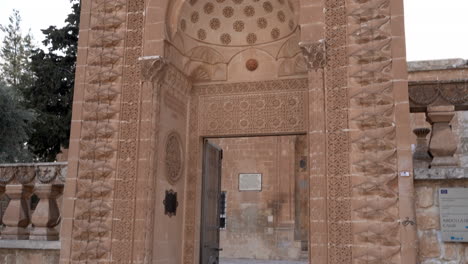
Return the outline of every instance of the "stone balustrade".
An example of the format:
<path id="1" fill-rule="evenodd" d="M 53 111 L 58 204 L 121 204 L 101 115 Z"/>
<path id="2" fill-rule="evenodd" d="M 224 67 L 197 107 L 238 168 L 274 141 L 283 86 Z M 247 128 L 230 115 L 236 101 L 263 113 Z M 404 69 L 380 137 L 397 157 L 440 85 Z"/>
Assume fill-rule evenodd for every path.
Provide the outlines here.
<path id="1" fill-rule="evenodd" d="M 0 214 L 1 219 L 0 240 L 35 240 L 50 241 L 59 240 L 59 226 L 61 218 L 59 202 L 58 200 L 63 192 L 65 180 L 67 173 L 67 162 L 63 163 L 46 163 L 24 164 L 0 164 L 0 195 L 3 205 Z"/>

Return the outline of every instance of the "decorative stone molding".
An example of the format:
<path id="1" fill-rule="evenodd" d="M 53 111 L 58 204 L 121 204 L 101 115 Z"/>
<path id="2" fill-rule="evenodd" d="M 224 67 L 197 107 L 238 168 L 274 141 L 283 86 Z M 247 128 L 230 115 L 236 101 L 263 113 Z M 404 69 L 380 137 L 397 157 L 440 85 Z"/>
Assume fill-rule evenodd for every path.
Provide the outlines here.
<path id="1" fill-rule="evenodd" d="M 66 161 L 61 163 L 36 163 L 14 164 L 0 164 L 0 184 L 4 185 L 19 184 L 64 184 L 67 173 L 67 165 Z"/>
<path id="2" fill-rule="evenodd" d="M 413 162 L 414 168 L 429 168 L 429 166 L 432 160 L 431 156 L 429 155 L 428 144 L 427 136 L 430 132 L 430 128 L 418 128 L 413 130 L 413 132 L 417 137 L 416 149 L 413 155 Z"/>
<path id="3" fill-rule="evenodd" d="M 145 81 L 156 83 L 160 83 L 164 80 L 167 70 L 168 66 L 168 62 L 161 56 L 150 56 L 146 57 L 142 57 L 138 59 L 141 63 L 141 70 L 142 80 Z"/>
<path id="4" fill-rule="evenodd" d="M 320 40 L 320 41 L 313 43 L 308 43 L 300 42 L 299 45 L 308 68 L 308 70 L 317 70 L 326 66 L 326 47 L 325 40 Z"/>
<path id="5" fill-rule="evenodd" d="M 455 106 L 455 110 L 468 110 L 468 80 L 451 80 L 449 81 L 418 81 L 409 83 L 409 95 L 411 112 L 424 112 L 428 106 L 447 105 L 451 105 Z"/>
<path id="6" fill-rule="evenodd" d="M 404 74 L 399 73 L 394 69 L 401 68 L 399 64 L 405 58 L 399 58 L 393 51 L 405 48 L 394 40 L 395 29 L 402 30 L 402 25 L 396 27 L 393 3 L 401 2 L 390 0 L 351 0 L 349 1 L 328 1 L 330 16 L 326 23 L 330 25 L 326 34 L 331 37 L 327 42 L 327 70 L 340 72 L 327 78 L 327 82 L 341 82 L 348 85 L 337 91 L 327 90 L 327 94 L 333 95 L 333 106 L 327 104 L 327 113 L 341 109 L 348 106 L 349 123 L 336 124 L 341 131 L 348 131 L 349 138 L 344 138 L 343 142 L 349 141 L 349 148 L 341 147 L 342 151 L 334 154 L 336 159 L 349 159 L 349 172 L 344 169 L 340 172 L 342 180 L 336 182 L 350 185 L 339 188 L 332 185 L 337 185 L 332 182 L 327 195 L 336 195 L 336 208 L 332 208 L 330 201 L 328 210 L 340 215 L 341 225 L 345 226 L 349 222 L 346 232 L 338 233 L 330 232 L 334 241 L 328 242 L 337 245 L 339 250 L 329 252 L 329 263 L 416 263 L 416 254 L 409 257 L 405 242 L 415 236 L 415 225 L 401 226 L 402 220 L 415 218 L 410 200 L 404 197 L 400 200 L 399 192 L 403 189 L 407 191 L 406 195 L 411 196 L 412 181 L 399 179 L 398 173 L 403 167 L 412 170 L 411 161 L 402 167 L 399 161 L 405 153 L 400 149 L 405 143 L 399 140 L 399 134 L 406 134 L 407 130 L 395 124 L 407 120 L 409 113 L 405 111 L 398 111 L 397 105 L 402 102 L 395 96 L 396 92 L 395 80 L 406 78 Z M 331 167 L 335 160 L 331 159 L 329 152 L 327 165 Z M 352 201 L 346 202 L 341 201 L 347 196 Z M 346 13 L 345 18 L 339 17 L 340 13 Z M 342 9 L 338 7 L 338 3 L 342 4 Z M 328 140 L 327 145 L 334 144 Z M 351 249 L 345 250 L 351 244 Z M 350 212 L 343 208 L 350 208 Z"/>
<path id="7" fill-rule="evenodd" d="M 254 82 L 248 82 L 230 83 L 219 85 L 204 85 L 194 86 L 192 91 L 194 95 L 198 95 L 202 96 L 207 95 L 231 95 L 242 94 L 263 93 L 282 92 L 303 91 L 307 91 L 308 87 L 308 79 L 304 78 L 300 78 L 298 79 L 287 79 L 270 81 Z"/>
<path id="8" fill-rule="evenodd" d="M 432 133 L 429 145 L 429 150 L 433 158 L 431 163 L 431 167 L 444 167 L 457 166 L 458 163 L 454 156 L 457 149 L 457 142 L 451 128 L 450 123 L 455 115 L 454 106 L 428 106 L 427 120 L 432 124 Z"/>

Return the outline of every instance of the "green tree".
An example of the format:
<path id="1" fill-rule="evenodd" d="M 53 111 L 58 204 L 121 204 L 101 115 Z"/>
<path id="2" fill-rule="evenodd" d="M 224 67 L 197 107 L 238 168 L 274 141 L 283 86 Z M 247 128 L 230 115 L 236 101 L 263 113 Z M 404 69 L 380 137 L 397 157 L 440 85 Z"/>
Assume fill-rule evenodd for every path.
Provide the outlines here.
<path id="1" fill-rule="evenodd" d="M 31 70 L 31 57 L 34 47 L 30 33 L 23 36 L 21 26 L 21 16 L 17 10 L 13 10 L 13 14 L 9 18 L 9 24 L 5 26 L 0 25 L 0 29 L 5 35 L 0 52 L 1 61 L 0 62 L 1 77 L 6 84 L 14 90 L 21 90 L 32 85 L 34 79 Z"/>
<path id="2" fill-rule="evenodd" d="M 0 81 L 0 163 L 31 162 L 33 157 L 27 149 L 26 143 L 28 139 L 31 129 L 30 124 L 34 119 L 34 115 L 32 112 L 25 109 L 21 106 L 12 88 L 7 86 L 3 81 Z"/>
<path id="3" fill-rule="evenodd" d="M 79 27 L 80 7 L 80 1 L 72 1 L 72 11 L 65 20 L 66 24 L 63 28 L 59 28 L 52 26 L 42 31 L 46 37 L 43 43 L 47 48 L 47 50 L 35 49 L 31 58 L 32 60 L 31 69 L 34 74 L 35 78 L 34 84 L 23 92 L 26 107 L 34 109 L 37 114 L 37 118 L 32 124 L 33 132 L 28 141 L 28 145 L 32 153 L 36 155 L 39 160 L 44 161 L 53 161 L 60 151 L 61 147 L 67 148 L 69 143 L 71 113 L 75 75 L 76 59 Z"/>

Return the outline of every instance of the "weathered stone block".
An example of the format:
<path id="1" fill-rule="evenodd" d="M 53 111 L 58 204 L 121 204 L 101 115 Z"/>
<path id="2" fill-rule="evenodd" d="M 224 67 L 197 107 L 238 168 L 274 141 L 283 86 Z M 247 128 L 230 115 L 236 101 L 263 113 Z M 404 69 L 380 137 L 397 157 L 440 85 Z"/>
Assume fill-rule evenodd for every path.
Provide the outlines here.
<path id="1" fill-rule="evenodd" d="M 467 169 L 458 167 L 448 167 L 446 168 L 437 168 L 425 169 L 419 168 L 414 170 L 416 180 L 433 179 L 461 179 L 466 178 L 468 177 L 468 173 Z"/>
<path id="2" fill-rule="evenodd" d="M 416 203 L 417 207 L 423 208 L 427 208 L 433 206 L 434 202 L 434 192 L 433 188 L 429 187 L 421 187 L 416 189 Z"/>
<path id="3" fill-rule="evenodd" d="M 458 245 L 454 244 L 445 243 L 444 246 L 444 254 L 443 259 L 446 260 L 457 260 L 458 258 Z"/>
<path id="4" fill-rule="evenodd" d="M 439 240 L 436 233 L 434 232 L 425 232 L 425 233 L 420 239 L 420 257 L 423 258 L 437 258 L 441 255 L 441 251 L 439 243 Z"/>
<path id="5" fill-rule="evenodd" d="M 439 229 L 440 229 L 440 223 L 439 216 L 438 212 L 437 212 L 433 210 L 429 211 L 425 210 L 427 211 L 419 212 L 417 214 L 417 221 L 418 229 L 422 230 Z"/>

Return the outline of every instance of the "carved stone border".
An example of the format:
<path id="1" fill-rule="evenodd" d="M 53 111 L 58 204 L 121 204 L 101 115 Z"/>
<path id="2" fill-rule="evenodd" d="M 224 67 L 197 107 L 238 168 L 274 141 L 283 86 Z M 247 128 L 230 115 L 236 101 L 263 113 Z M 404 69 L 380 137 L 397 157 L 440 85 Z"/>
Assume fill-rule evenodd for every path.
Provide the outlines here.
<path id="1" fill-rule="evenodd" d="M 325 0 L 325 7 L 326 53 L 327 63 L 325 70 L 325 111 L 327 136 L 326 155 L 327 202 L 328 246 L 328 258 L 327 263 L 334 264 L 352 264 L 352 247 L 353 241 L 351 223 L 351 203 L 350 164 L 349 159 L 350 151 L 349 147 L 348 116 L 348 103 L 347 56 L 346 52 L 347 40 L 347 17 L 345 0 Z"/>

